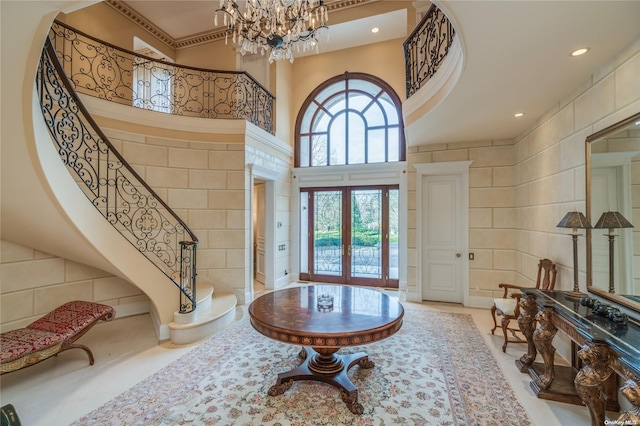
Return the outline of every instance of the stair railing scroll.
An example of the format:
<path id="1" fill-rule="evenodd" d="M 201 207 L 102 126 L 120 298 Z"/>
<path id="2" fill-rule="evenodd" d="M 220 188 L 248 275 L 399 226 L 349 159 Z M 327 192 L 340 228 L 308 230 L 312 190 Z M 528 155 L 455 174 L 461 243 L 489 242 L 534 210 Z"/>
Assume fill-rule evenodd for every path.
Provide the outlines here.
<path id="1" fill-rule="evenodd" d="M 403 44 L 405 60 L 406 80 L 406 97 L 408 98 L 418 91 L 435 74 L 447 55 L 455 35 L 455 31 L 451 23 L 443 12 L 432 4 L 418 25 Z"/>
<path id="2" fill-rule="evenodd" d="M 211 70 L 180 65 L 142 55 L 117 47 L 74 29 L 56 20 L 51 28 L 50 37 L 67 75 L 74 86 L 76 92 L 122 104 L 159 112 L 192 117 L 216 119 L 244 119 L 270 133 L 274 135 L 273 116 L 275 98 L 269 91 L 246 72 Z"/>
<path id="3" fill-rule="evenodd" d="M 114 228 L 180 288 L 180 313 L 191 313 L 196 307 L 196 253 L 198 239 L 181 218 L 165 203 L 124 159 L 101 130 L 81 102 L 60 63 L 50 38 L 43 49 L 36 77 L 36 84 L 44 119 L 61 159 L 79 187 L 96 208 Z"/>

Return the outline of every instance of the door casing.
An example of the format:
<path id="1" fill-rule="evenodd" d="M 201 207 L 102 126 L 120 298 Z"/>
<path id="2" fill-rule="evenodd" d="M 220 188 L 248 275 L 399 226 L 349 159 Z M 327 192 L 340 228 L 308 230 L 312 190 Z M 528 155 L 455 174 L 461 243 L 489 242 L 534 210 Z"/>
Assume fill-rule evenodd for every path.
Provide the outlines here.
<path id="1" fill-rule="evenodd" d="M 457 226 L 462 230 L 460 234 L 457 251 L 461 256 L 457 265 L 462 294 L 461 303 L 469 306 L 469 241 L 468 237 L 469 231 L 469 168 L 473 161 L 462 161 L 460 162 L 425 163 L 413 164 L 417 171 L 416 206 L 417 221 L 416 219 L 417 235 L 416 239 L 418 266 L 416 270 L 416 295 L 419 300 L 424 300 L 423 287 L 422 283 L 427 277 L 423 276 L 423 269 L 421 265 L 421 261 L 429 249 L 421 237 L 424 230 L 423 217 L 425 213 L 423 209 L 423 199 L 426 195 L 422 177 L 430 176 L 460 175 L 460 199 L 459 214 L 457 220 Z"/>

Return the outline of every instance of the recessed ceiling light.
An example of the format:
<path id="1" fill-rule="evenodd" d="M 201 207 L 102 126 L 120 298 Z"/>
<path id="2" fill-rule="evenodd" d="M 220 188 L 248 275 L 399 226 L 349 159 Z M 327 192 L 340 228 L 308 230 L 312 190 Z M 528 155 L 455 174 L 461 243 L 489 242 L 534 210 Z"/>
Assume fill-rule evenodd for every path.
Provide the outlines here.
<path id="1" fill-rule="evenodd" d="M 589 52 L 590 48 L 586 47 L 585 48 L 581 48 L 576 50 L 571 53 L 571 56 L 575 57 L 583 55 Z"/>
<path id="2" fill-rule="evenodd" d="M 379 28 L 377 27 L 373 27 L 371 30 L 372 33 L 377 33 L 379 32 Z"/>
<path id="3" fill-rule="evenodd" d="M 524 113 L 522 112 L 517 112 L 519 113 L 515 113 L 514 116 L 515 117 L 520 117 L 524 116 Z"/>

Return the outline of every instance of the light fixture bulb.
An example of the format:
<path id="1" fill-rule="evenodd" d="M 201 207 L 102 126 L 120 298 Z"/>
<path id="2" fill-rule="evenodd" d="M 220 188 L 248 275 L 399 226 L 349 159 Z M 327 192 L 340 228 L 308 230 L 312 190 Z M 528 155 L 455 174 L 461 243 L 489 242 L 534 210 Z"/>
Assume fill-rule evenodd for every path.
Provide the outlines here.
<path id="1" fill-rule="evenodd" d="M 584 55 L 585 54 L 588 52 L 589 52 L 590 48 L 586 47 L 585 48 L 581 48 L 576 50 L 571 53 L 571 56 L 575 57 Z"/>

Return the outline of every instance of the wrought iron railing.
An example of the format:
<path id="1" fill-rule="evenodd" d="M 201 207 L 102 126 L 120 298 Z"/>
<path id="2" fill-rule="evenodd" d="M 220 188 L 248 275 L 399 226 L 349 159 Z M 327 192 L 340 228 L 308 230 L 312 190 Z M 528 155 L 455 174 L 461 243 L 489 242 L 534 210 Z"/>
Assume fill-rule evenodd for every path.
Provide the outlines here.
<path id="1" fill-rule="evenodd" d="M 432 5 L 416 28 L 403 44 L 405 58 L 406 80 L 406 93 L 407 99 L 420 89 L 436 72 L 447 55 L 455 34 L 454 28 L 443 12 L 434 5 Z"/>
<path id="2" fill-rule="evenodd" d="M 36 83 L 43 115 L 60 157 L 82 191 L 112 226 L 177 285 L 180 290 L 180 313 L 192 312 L 196 306 L 196 251 L 198 239 L 189 228 L 176 214 L 141 178 L 117 151 L 89 114 L 75 92 L 59 61 L 50 39 L 48 39 L 43 50 L 36 78 Z"/>
<path id="3" fill-rule="evenodd" d="M 55 20 L 50 32 L 56 51 L 70 80 L 74 85 L 77 92 L 118 103 L 155 111 L 193 117 L 220 119 L 244 119 L 273 134 L 274 96 L 246 72 L 209 70 L 179 65 L 137 54 L 102 41 Z"/>

